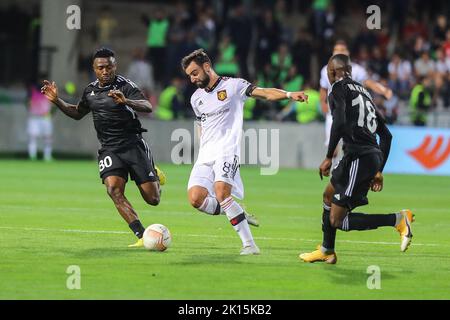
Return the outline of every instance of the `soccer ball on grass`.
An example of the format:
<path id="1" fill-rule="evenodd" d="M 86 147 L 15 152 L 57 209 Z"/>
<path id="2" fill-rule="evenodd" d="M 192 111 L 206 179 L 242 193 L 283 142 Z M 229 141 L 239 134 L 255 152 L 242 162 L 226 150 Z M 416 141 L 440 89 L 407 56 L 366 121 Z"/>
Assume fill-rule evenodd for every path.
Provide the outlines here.
<path id="1" fill-rule="evenodd" d="M 171 233 L 168 228 L 161 224 L 152 224 L 145 229 L 143 236 L 144 247 L 151 251 L 164 251 L 170 246 L 172 239 Z"/>

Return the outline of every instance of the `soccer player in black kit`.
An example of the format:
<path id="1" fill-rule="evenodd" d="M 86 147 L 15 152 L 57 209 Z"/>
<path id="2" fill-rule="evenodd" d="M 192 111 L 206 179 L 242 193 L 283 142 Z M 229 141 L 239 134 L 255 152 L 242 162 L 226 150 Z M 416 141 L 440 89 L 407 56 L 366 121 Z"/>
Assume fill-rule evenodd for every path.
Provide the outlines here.
<path id="1" fill-rule="evenodd" d="M 332 87 L 328 100 L 332 112 L 333 120 L 330 141 L 327 154 L 319 169 L 320 177 L 329 176 L 334 150 L 342 137 L 343 141 L 344 156 L 333 172 L 332 178 L 323 195 L 323 213 L 322 220 L 323 242 L 314 252 L 300 254 L 299 258 L 306 262 L 322 261 L 331 264 L 337 263 L 335 248 L 336 229 L 344 231 L 376 229 L 385 226 L 395 227 L 401 235 L 401 251 L 406 251 L 412 239 L 411 224 L 414 220 L 412 212 L 407 208 L 396 213 L 388 214 L 368 214 L 352 212 L 354 208 L 368 204 L 367 194 L 370 189 L 375 192 L 381 191 L 383 187 L 383 177 L 382 172 L 388 158 L 391 144 L 392 136 L 383 119 L 373 102 L 370 93 L 359 83 L 351 80 L 351 65 L 349 56 L 338 54 L 330 58 L 327 68 L 328 77 Z M 376 134 L 381 140 L 377 143 Z"/>
<path id="2" fill-rule="evenodd" d="M 58 97 L 58 89 L 55 83 L 44 80 L 41 92 L 63 112 L 68 116 L 78 121 L 92 111 L 94 124 L 101 147 L 98 153 L 98 157 L 100 176 L 106 187 L 108 193 L 120 214 L 137 237 L 138 241 L 129 247 L 143 247 L 142 235 L 145 229 L 140 221 L 136 212 L 124 194 L 126 184 L 128 180 L 128 174 L 134 180 L 144 200 L 153 207 L 160 203 L 160 187 L 165 181 L 165 176 L 154 164 L 151 152 L 148 145 L 141 134 L 147 130 L 142 127 L 136 112 L 152 112 L 152 106 L 142 93 L 132 81 L 116 74 L 116 64 L 114 52 L 103 47 L 94 53 L 93 60 L 93 67 L 97 80 L 91 83 L 85 88 L 80 102 L 76 105 L 69 104 Z"/>

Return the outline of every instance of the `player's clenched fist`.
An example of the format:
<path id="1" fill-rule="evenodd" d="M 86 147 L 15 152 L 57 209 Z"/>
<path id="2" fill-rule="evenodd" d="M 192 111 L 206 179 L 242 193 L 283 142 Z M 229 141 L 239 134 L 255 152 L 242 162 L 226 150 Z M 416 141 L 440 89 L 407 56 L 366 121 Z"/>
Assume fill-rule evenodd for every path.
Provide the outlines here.
<path id="1" fill-rule="evenodd" d="M 330 175 L 330 171 L 332 164 L 332 159 L 328 158 L 325 158 L 321 164 L 319 168 L 319 175 L 322 181 L 323 177 L 324 176 L 328 177 Z"/>
<path id="2" fill-rule="evenodd" d="M 41 89 L 41 93 L 45 95 L 51 102 L 56 102 L 58 98 L 58 89 L 55 82 L 51 82 L 47 80 L 43 80 L 43 85 Z"/>
<path id="3" fill-rule="evenodd" d="M 119 90 L 110 90 L 108 94 L 108 96 L 112 97 L 115 103 L 120 104 L 126 104 L 126 99 L 123 93 Z"/>
<path id="4" fill-rule="evenodd" d="M 300 92 L 291 92 L 290 94 L 290 98 L 294 100 L 302 102 L 306 101 L 307 103 L 308 99 L 308 95 L 307 95 L 302 91 L 298 91 Z"/>
<path id="5" fill-rule="evenodd" d="M 374 192 L 378 192 L 382 191 L 383 187 L 383 176 L 381 172 L 378 172 L 375 176 L 371 183 L 371 190 Z"/>

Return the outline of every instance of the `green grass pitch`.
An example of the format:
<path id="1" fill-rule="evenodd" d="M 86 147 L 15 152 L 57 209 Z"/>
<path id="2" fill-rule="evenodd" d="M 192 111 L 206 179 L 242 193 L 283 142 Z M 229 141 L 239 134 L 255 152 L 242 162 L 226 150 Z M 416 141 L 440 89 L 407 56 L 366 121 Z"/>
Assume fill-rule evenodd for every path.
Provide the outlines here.
<path id="1" fill-rule="evenodd" d="M 192 209 L 187 202 L 186 189 L 190 166 L 161 165 L 168 178 L 159 207 L 150 207 L 142 200 L 134 183 L 127 184 L 127 196 L 139 214 L 144 224 L 161 223 L 169 227 L 173 236 L 172 246 L 166 252 L 156 253 L 126 247 L 136 239 L 115 209 L 98 177 L 96 162 L 88 161 L 58 161 L 50 163 L 1 160 L 0 168 L 0 299 L 450 299 L 450 179 L 446 177 L 386 175 L 384 192 L 369 194 L 370 204 L 355 211 L 383 214 L 409 206 L 417 216 L 413 225 L 414 239 L 407 253 L 400 253 L 398 233 L 392 227 L 364 232 L 338 232 L 337 250 L 338 265 L 306 264 L 298 260 L 298 253 L 312 250 L 321 240 L 321 195 L 326 182 L 319 180 L 317 171 L 283 169 L 275 176 L 260 176 L 258 168 L 243 166 L 242 175 L 246 190 L 245 207 L 260 218 L 261 227 L 251 229 L 261 250 L 261 256 L 239 256 L 240 240 L 224 216 L 209 216 Z M 78 265 L 81 271 L 81 290 L 69 290 L 66 286 L 69 265 Z M 381 273 L 381 289 L 367 289 L 368 266 L 379 266 Z"/>

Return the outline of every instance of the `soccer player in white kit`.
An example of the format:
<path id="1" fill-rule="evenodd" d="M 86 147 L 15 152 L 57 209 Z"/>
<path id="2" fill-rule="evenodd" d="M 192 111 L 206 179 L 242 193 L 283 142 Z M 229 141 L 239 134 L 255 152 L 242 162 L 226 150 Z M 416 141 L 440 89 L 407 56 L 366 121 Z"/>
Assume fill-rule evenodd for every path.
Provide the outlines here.
<path id="1" fill-rule="evenodd" d="M 322 111 L 325 115 L 325 134 L 326 136 L 325 145 L 328 146 L 332 123 L 332 117 L 331 112 L 328 107 L 327 97 L 331 89 L 331 85 L 328 79 L 327 72 L 327 64 L 321 69 L 320 82 L 320 99 Z M 351 64 L 352 68 L 352 79 L 364 85 L 364 86 L 378 94 L 383 95 L 388 101 L 392 96 L 393 94 L 391 89 L 382 85 L 378 82 L 370 79 L 368 73 L 363 67 L 356 63 L 352 62 Z M 341 54 L 348 56 L 351 55 L 345 42 L 339 39 L 334 46 L 332 55 Z M 335 158 L 337 153 L 335 152 Z"/>
<path id="2" fill-rule="evenodd" d="M 34 85 L 30 87 L 29 98 L 29 114 L 27 130 L 29 138 L 28 145 L 28 153 L 31 160 L 37 159 L 38 145 L 38 138 L 43 137 L 44 145 L 43 152 L 45 161 L 52 161 L 52 142 L 53 126 L 51 117 L 52 105 L 44 95 Z"/>
<path id="3" fill-rule="evenodd" d="M 243 79 L 221 77 L 214 72 L 210 59 L 203 49 L 198 49 L 182 59 L 182 67 L 188 77 L 198 88 L 191 97 L 191 104 L 201 130 L 199 154 L 191 173 L 188 185 L 188 197 L 192 206 L 200 211 L 210 214 L 218 214 L 223 211 L 238 234 L 243 245 L 240 255 L 260 254 L 260 250 L 255 243 L 247 221 L 245 213 L 241 206 L 234 200 L 233 196 L 239 199 L 244 198 L 244 190 L 242 181 L 239 173 L 241 141 L 243 121 L 243 105 L 248 96 L 275 101 L 286 99 L 292 99 L 298 101 L 307 101 L 307 96 L 302 92 L 287 92 L 283 90 L 274 88 L 259 88 Z"/>

